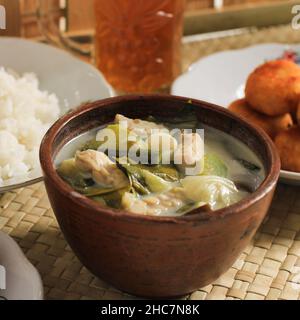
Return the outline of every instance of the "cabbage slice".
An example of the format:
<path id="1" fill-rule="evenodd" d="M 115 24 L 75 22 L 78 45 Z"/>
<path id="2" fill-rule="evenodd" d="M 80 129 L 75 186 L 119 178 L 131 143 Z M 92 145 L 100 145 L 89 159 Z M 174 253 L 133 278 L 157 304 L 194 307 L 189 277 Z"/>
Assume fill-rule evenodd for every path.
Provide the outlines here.
<path id="1" fill-rule="evenodd" d="M 239 191 L 233 182 L 225 178 L 217 176 L 190 176 L 181 180 L 185 195 L 187 198 L 195 202 L 202 202 L 206 203 L 210 206 L 213 211 L 227 207 L 241 200 L 245 195 L 244 193 Z"/>

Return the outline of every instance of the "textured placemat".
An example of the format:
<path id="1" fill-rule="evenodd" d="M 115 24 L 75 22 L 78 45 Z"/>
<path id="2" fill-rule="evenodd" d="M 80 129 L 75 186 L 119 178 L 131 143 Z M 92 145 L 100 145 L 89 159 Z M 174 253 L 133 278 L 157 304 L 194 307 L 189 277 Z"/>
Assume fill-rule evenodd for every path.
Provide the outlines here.
<path id="1" fill-rule="evenodd" d="M 280 185 L 278 189 L 269 215 L 253 241 L 230 270 L 213 284 L 201 289 L 185 299 L 300 299 L 300 199 L 299 195 L 300 187 L 295 187 Z M 2 195 L 0 202 L 0 229 L 9 234 L 17 241 L 31 262 L 36 266 L 42 277 L 45 287 L 45 294 L 47 299 L 134 299 L 128 295 L 122 293 L 92 275 L 82 266 L 66 243 L 50 207 L 45 190 L 43 183 Z"/>
<path id="2" fill-rule="evenodd" d="M 228 272 L 213 284 L 202 289 L 183 299 L 222 299 L 300 299 L 300 187 L 296 187 L 280 185 L 278 189 L 268 217 L 250 246 L 244 252 Z M 122 293 L 95 277 L 83 267 L 65 241 L 54 216 L 47 198 L 44 185 L 41 183 L 0 196 L 0 230 L 10 234 L 19 244 L 31 262 L 36 266 L 42 277 L 45 288 L 45 298 L 50 299 L 136 299 L 126 294 Z M 217 51 L 243 47 L 256 43 L 265 42 L 297 42 L 300 38 L 300 32 L 292 31 L 288 25 L 278 28 L 270 28 L 253 33 L 249 33 L 237 36 L 200 42 L 187 43 L 184 47 L 184 68 L 199 57 Z"/>

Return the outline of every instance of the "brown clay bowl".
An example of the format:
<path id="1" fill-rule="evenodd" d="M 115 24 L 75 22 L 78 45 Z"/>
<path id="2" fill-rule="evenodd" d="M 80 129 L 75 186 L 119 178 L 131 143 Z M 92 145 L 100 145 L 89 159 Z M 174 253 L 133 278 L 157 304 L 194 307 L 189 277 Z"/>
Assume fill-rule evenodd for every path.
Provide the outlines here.
<path id="1" fill-rule="evenodd" d="M 41 145 L 40 158 L 49 198 L 65 238 L 80 260 L 91 272 L 123 291 L 139 296 L 157 298 L 182 296 L 211 283 L 229 269 L 251 240 L 267 214 L 279 176 L 280 160 L 269 137 L 259 129 L 252 126 L 223 108 L 204 102 L 171 96 L 151 95 L 153 96 L 129 96 L 113 98 L 88 104 L 63 117 L 48 131 Z M 172 117 L 188 112 L 189 108 L 194 108 L 201 122 L 228 133 L 247 144 L 260 158 L 264 164 L 267 176 L 260 188 L 250 196 L 237 204 L 209 215 L 202 212 L 187 217 L 173 218 L 165 218 L 141 216 L 122 211 L 105 208 L 75 192 L 57 175 L 53 161 L 61 147 L 76 136 L 89 130 L 111 122 L 116 114 L 120 113 L 133 118 L 144 118 L 150 115 L 156 115 Z"/>

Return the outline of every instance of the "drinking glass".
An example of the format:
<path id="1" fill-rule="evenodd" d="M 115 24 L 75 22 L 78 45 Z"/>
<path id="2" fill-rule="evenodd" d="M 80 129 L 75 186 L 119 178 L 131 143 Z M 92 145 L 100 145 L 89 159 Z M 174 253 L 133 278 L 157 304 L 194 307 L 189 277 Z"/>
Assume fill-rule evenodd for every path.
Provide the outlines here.
<path id="1" fill-rule="evenodd" d="M 185 0 L 115 0 L 111 1 L 103 0 L 94 0 L 95 31 L 94 40 L 94 60 L 96 65 L 115 89 L 121 92 L 132 93 L 143 93 L 154 92 L 168 87 L 181 71 L 181 45 Z M 90 55 L 93 53 L 60 33 L 51 16 L 51 11 L 45 0 L 40 0 L 38 9 L 40 25 L 48 40 L 82 55 Z"/>

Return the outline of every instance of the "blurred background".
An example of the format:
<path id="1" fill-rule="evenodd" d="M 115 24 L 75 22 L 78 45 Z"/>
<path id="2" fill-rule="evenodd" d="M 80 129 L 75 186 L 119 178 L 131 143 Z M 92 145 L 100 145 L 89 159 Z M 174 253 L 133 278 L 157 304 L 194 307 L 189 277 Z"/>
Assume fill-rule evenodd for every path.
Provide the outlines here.
<path id="1" fill-rule="evenodd" d="M 260 27 L 282 24 L 290 22 L 291 18 L 291 7 L 297 3 L 297 1 L 285 0 L 186 0 L 185 25 L 184 31 L 186 35 L 253 26 Z M 93 0 L 42 0 L 49 3 L 53 14 L 56 15 L 57 23 L 61 29 L 67 32 L 72 36 L 77 37 L 85 37 L 93 34 Z M 2 4 L 6 7 L 7 15 L 7 30 L 0 31 L 0 35 L 15 36 L 20 36 L 30 38 L 39 38 L 41 36 L 37 22 L 37 16 L 36 11 L 38 4 L 38 0 L 0 0 L 0 4 Z"/>

